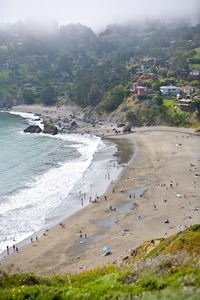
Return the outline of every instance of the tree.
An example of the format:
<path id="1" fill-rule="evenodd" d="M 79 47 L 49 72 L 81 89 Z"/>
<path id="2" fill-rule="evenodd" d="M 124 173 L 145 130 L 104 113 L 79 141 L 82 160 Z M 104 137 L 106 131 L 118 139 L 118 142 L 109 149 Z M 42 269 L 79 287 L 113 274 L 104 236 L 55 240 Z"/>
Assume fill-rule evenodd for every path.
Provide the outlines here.
<path id="1" fill-rule="evenodd" d="M 157 74 L 158 70 L 158 68 L 154 65 L 152 66 L 151 66 L 149 70 L 150 70 L 151 73 Z"/>
<path id="2" fill-rule="evenodd" d="M 56 102 L 56 95 L 55 88 L 51 85 L 46 85 L 48 86 L 44 87 L 42 91 L 41 90 L 40 98 L 42 102 L 46 105 L 54 105 Z"/>
<path id="3" fill-rule="evenodd" d="M 127 112 L 126 115 L 126 119 L 129 123 L 130 122 L 131 125 L 137 125 L 138 121 L 136 114 L 132 111 L 131 110 Z"/>
<path id="4" fill-rule="evenodd" d="M 113 111 L 114 110 L 123 102 L 124 96 L 124 90 L 123 90 L 121 85 L 115 87 L 110 91 L 105 98 L 104 105 L 104 109 L 109 112 Z"/>
<path id="5" fill-rule="evenodd" d="M 154 96 L 152 99 L 152 103 L 156 104 L 157 105 L 162 105 L 163 104 L 163 100 L 161 96 L 157 95 L 158 96 Z"/>
<path id="6" fill-rule="evenodd" d="M 92 85 L 88 95 L 88 100 L 90 105 L 94 105 L 98 103 L 102 100 L 103 96 L 103 89 L 102 87 L 97 85 L 98 84 L 93 84 L 95 85 Z"/>
<path id="7" fill-rule="evenodd" d="M 35 99 L 35 96 L 32 90 L 33 89 L 25 89 L 22 94 L 24 101 L 26 104 L 33 104 Z"/>
<path id="8" fill-rule="evenodd" d="M 181 76 L 185 74 L 183 73 L 188 73 L 189 71 L 189 66 L 187 62 L 183 56 L 180 55 L 175 57 L 173 63 L 172 62 L 172 67 L 177 73 L 177 75 Z"/>
<path id="9" fill-rule="evenodd" d="M 132 64 L 132 65 L 128 67 L 128 71 L 134 74 L 135 72 L 140 66 L 137 62 L 136 64 Z"/>
<path id="10" fill-rule="evenodd" d="M 194 100 L 196 101 L 192 102 L 191 109 L 192 111 L 196 111 L 197 113 L 198 118 L 200 118 L 200 100 Z"/>

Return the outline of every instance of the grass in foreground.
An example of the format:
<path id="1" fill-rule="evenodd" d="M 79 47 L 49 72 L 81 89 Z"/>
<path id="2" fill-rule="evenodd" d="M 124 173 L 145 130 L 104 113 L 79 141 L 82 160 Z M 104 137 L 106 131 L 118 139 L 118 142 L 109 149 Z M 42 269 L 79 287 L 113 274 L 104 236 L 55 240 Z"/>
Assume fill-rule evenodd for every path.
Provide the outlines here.
<path id="1" fill-rule="evenodd" d="M 148 242 L 137 249 L 134 253 L 134 257 L 130 257 L 129 262 L 118 267 L 112 265 L 86 272 L 82 274 L 71 276 L 68 274 L 62 276 L 42 277 L 35 276 L 34 274 L 22 274 L 8 275 L 4 273 L 0 273 L 0 299 L 66 299 L 142 299 L 146 300 L 161 299 L 189 299 L 194 300 L 199 299 L 200 285 L 200 265 L 199 261 L 200 247 L 200 225 L 196 225 L 188 229 L 163 241 L 156 247 L 146 255 Z"/>

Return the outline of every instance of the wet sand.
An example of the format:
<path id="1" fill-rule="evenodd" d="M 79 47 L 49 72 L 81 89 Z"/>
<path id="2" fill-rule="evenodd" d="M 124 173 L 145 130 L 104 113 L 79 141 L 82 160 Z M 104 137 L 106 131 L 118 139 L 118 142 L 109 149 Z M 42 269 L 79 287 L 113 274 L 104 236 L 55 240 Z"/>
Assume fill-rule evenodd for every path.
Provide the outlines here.
<path id="1" fill-rule="evenodd" d="M 189 226 L 200 222 L 200 176 L 195 177 L 195 174 L 200 174 L 200 137 L 194 134 L 194 129 L 159 127 L 141 128 L 135 129 L 133 133 L 124 135 L 111 135 L 113 129 L 103 125 L 99 131 L 109 138 L 123 138 L 122 144 L 126 145 L 126 140 L 135 145 L 135 158 L 131 159 L 118 179 L 112 183 L 106 193 L 107 201 L 102 195 L 97 203 L 92 203 L 75 214 L 63 221 L 65 228 L 58 225 L 46 232 L 47 235 L 41 237 L 38 242 L 35 241 L 24 247 L 19 249 L 19 253 L 13 253 L 1 261 L 1 270 L 11 273 L 26 272 L 33 272 L 44 275 L 69 273 L 73 274 L 115 262 L 119 265 L 123 259 L 130 251 L 138 246 L 144 241 L 168 236 L 183 230 Z M 110 247 L 112 254 L 104 257 L 102 247 Z M 117 209 L 111 211 L 110 206 Z M 82 231 L 83 238 L 79 238 Z M 87 238 L 83 236 L 86 232 Z M 166 219 L 170 222 L 165 223 Z"/>

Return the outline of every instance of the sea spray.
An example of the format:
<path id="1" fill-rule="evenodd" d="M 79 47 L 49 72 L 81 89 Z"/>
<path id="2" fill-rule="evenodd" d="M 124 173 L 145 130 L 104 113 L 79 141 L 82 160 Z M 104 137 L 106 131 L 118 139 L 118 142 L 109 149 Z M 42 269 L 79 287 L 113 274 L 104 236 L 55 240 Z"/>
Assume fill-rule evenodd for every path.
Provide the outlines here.
<path id="1" fill-rule="evenodd" d="M 102 142 L 100 138 L 92 135 L 60 134 L 54 137 L 41 134 L 35 135 L 24 135 L 23 130 L 26 120 L 13 116 L 15 122 L 22 122 L 17 127 L 17 131 L 12 133 L 14 140 L 16 137 L 15 145 L 20 145 L 20 142 L 26 149 L 25 154 L 29 153 L 27 161 L 23 162 L 23 154 L 21 157 L 21 163 L 12 169 L 12 164 L 8 167 L 20 177 L 13 184 L 6 194 L 6 188 L 0 200 L 0 223 L 1 227 L 0 242 L 0 251 L 5 250 L 7 245 L 11 246 L 19 242 L 33 234 L 38 230 L 48 228 L 54 225 L 60 220 L 72 214 L 81 208 L 81 204 L 80 193 L 86 195 L 84 199 L 84 206 L 89 204 L 89 197 L 94 197 L 103 193 L 113 179 L 117 178 L 120 170 L 113 155 L 116 150 L 115 144 L 107 142 Z M 22 117 L 28 117 L 28 122 L 34 122 L 34 115 L 21 114 Z M 5 168 L 3 173 L 0 165 L 0 172 L 2 176 L 10 173 Z M 110 180 L 104 176 L 110 172 Z M 15 150 L 11 155 L 18 155 Z M 20 172 L 20 168 L 23 168 L 23 172 Z M 29 163 L 28 170 L 25 168 Z M 114 161 L 116 167 L 113 168 Z"/>

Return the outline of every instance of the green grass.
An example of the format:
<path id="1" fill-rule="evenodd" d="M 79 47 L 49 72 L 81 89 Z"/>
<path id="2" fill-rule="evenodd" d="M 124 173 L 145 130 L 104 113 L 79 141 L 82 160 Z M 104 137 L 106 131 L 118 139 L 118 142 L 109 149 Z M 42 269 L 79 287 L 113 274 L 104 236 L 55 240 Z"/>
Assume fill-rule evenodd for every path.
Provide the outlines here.
<path id="1" fill-rule="evenodd" d="M 200 70 L 200 64 L 189 64 L 189 71 L 191 71 L 195 69 L 196 70 Z"/>
<path id="2" fill-rule="evenodd" d="M 200 270 L 198 262 L 200 251 L 199 243 L 200 241 L 200 225 L 196 225 L 167 239 L 162 242 L 152 251 L 147 255 L 145 254 L 147 249 L 148 242 L 138 248 L 136 252 L 137 254 L 135 258 L 130 259 L 129 264 L 119 267 L 111 265 L 85 272 L 85 273 L 72 276 L 66 274 L 61 276 L 43 277 L 36 276 L 32 273 L 10 275 L 0 272 L 0 299 L 4 300 L 13 299 L 45 299 L 49 300 L 70 299 L 135 299 L 152 300 L 157 299 L 161 300 L 176 299 L 190 299 L 194 300 L 199 299 L 200 277 Z M 176 251 L 176 255 L 171 254 L 172 249 Z"/>
<path id="3" fill-rule="evenodd" d="M 178 106 L 178 104 L 176 100 L 176 98 L 166 98 L 164 99 L 163 100 L 163 104 L 168 107 L 170 108 L 174 108 L 174 106 Z"/>
<path id="4" fill-rule="evenodd" d="M 185 112 L 181 110 L 180 111 L 179 105 L 176 100 L 175 98 L 165 98 L 163 101 L 164 107 L 165 105 L 168 109 L 167 111 L 168 117 L 168 121 L 167 119 L 166 125 L 173 126 L 191 127 L 191 126 L 195 127 L 195 125 L 197 122 L 195 118 L 191 112 Z"/>
<path id="5" fill-rule="evenodd" d="M 200 47 L 193 49 L 196 51 L 197 55 L 199 55 L 200 57 Z"/>

